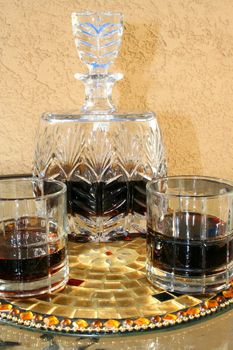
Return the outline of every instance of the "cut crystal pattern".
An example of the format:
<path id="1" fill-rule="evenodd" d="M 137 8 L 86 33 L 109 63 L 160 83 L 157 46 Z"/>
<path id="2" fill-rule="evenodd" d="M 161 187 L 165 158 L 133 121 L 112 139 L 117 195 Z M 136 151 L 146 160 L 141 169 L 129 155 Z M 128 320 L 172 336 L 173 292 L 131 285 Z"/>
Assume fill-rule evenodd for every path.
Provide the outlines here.
<path id="1" fill-rule="evenodd" d="M 44 115 L 41 122 L 35 155 L 35 162 L 34 173 L 38 176 L 58 179 L 66 182 L 68 189 L 68 208 L 71 230 L 83 240 L 93 240 L 104 241 L 136 231 L 142 232 L 145 223 L 146 201 L 146 182 L 155 176 L 162 176 L 166 174 L 166 164 L 161 135 L 156 119 L 151 112 L 142 117 L 138 115 L 114 115 L 109 121 L 107 115 L 98 121 L 98 117 L 92 122 L 82 120 L 82 115 L 67 117 L 63 122 L 59 122 L 59 116 L 48 114 Z"/>
<path id="2" fill-rule="evenodd" d="M 90 72 L 94 69 L 94 70 L 99 68 L 104 70 L 107 69 L 117 56 L 120 47 L 123 31 L 122 14 L 102 13 L 93 13 L 72 13 L 72 20 L 73 34 L 75 38 L 75 42 L 79 56 L 82 62 L 88 65 Z"/>
<path id="3" fill-rule="evenodd" d="M 89 74 L 75 74 L 75 78 L 81 80 L 85 85 L 86 98 L 81 110 L 84 114 L 63 114 L 47 113 L 42 116 L 35 154 L 34 174 L 40 177 L 47 177 L 61 180 L 67 184 L 67 205 L 72 239 L 84 241 L 106 241 L 124 238 L 128 235 L 145 232 L 146 196 L 146 183 L 154 177 L 166 175 L 166 165 L 164 148 L 160 131 L 157 121 L 153 113 L 131 114 L 117 114 L 111 98 L 113 84 L 122 78 L 122 73 L 109 73 L 108 69 L 118 54 L 121 42 L 123 30 L 122 15 L 118 13 L 72 13 L 72 27 L 79 56 L 82 62 L 86 64 L 89 70 Z"/>

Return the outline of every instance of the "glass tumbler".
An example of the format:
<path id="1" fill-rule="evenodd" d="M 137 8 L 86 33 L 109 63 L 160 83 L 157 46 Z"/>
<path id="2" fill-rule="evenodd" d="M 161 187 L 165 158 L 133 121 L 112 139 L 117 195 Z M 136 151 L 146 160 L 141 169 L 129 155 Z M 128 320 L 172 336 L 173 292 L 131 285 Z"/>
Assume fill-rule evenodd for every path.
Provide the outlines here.
<path id="1" fill-rule="evenodd" d="M 66 211 L 66 186 L 61 182 L 50 180 L 42 180 L 34 178 L 9 178 L 0 180 L 0 297 L 27 297 L 46 293 L 50 293 L 65 286 L 68 277 L 67 239 L 68 225 Z"/>
<path id="2" fill-rule="evenodd" d="M 176 176 L 163 178 L 149 182 L 147 186 L 147 261 L 146 266 L 148 279 L 155 285 L 164 289 L 177 292 L 198 294 L 215 292 L 228 287 L 233 277 L 233 244 L 232 235 L 233 183 L 229 181 L 215 178 L 191 176 Z"/>

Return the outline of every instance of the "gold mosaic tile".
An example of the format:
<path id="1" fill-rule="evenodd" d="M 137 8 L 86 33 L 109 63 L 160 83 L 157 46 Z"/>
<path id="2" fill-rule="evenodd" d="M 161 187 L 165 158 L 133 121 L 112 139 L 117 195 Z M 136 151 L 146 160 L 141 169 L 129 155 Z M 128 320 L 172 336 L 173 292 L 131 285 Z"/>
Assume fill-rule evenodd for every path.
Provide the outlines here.
<path id="1" fill-rule="evenodd" d="M 87 289 L 82 287 L 73 287 L 72 291 L 69 293 L 69 297 L 72 298 L 76 298 L 74 299 L 80 298 L 78 299 L 85 298 L 89 298 L 91 301 L 92 296 L 95 291 L 96 290 L 91 289 Z"/>
<path id="2" fill-rule="evenodd" d="M 131 318 L 131 315 L 134 314 L 135 316 L 133 317 L 139 317 L 140 315 L 139 310 L 135 307 L 127 307 L 125 308 L 119 308 L 118 310 L 120 318 L 124 319 L 125 318 Z"/>
<path id="3" fill-rule="evenodd" d="M 56 306 L 54 304 L 38 302 L 38 303 L 35 304 L 31 307 L 30 308 L 31 311 L 36 311 L 36 313 L 39 309 L 40 311 L 38 312 L 46 314 L 51 314 L 55 308 Z M 22 308 L 21 303 L 19 303 L 19 304 Z M 65 313 L 65 308 L 63 308 L 64 310 Z"/>
<path id="4" fill-rule="evenodd" d="M 169 313 L 175 312 L 184 308 L 184 306 L 183 305 L 179 303 L 174 300 L 168 300 L 170 301 L 161 302 L 161 303 L 157 305 L 158 310 L 162 313 L 160 314 Z"/>
<path id="5" fill-rule="evenodd" d="M 112 319 L 118 318 L 116 319 L 120 318 L 120 315 L 117 309 L 115 308 L 113 308 L 109 309 L 107 308 L 103 310 L 99 309 L 97 313 L 97 317 L 100 319 L 109 319 L 114 318 Z"/>
<path id="6" fill-rule="evenodd" d="M 95 309 L 87 309 L 77 308 L 75 312 L 73 317 L 78 318 L 98 318 L 97 313 L 99 312 Z"/>
<path id="7" fill-rule="evenodd" d="M 87 274 L 87 273 L 84 269 L 83 271 L 78 269 L 73 269 L 72 271 L 71 269 L 70 276 L 72 278 L 76 278 L 74 277 L 79 276 L 79 279 L 83 279 L 82 280 L 86 278 Z"/>
<path id="8" fill-rule="evenodd" d="M 8 301 L 0 305 L 0 318 L 2 311 L 5 318 L 9 314 L 14 316 L 18 314 L 22 321 L 29 322 L 26 318 L 32 315 L 24 312 L 40 313 L 33 315 L 33 323 L 41 322 L 47 327 L 53 327 L 52 323 L 60 322 L 60 327 L 66 326 L 73 332 L 79 330 L 89 332 L 93 324 L 93 331 L 96 332 L 96 327 L 104 327 L 114 331 L 133 326 L 135 330 L 156 324 L 159 328 L 163 326 L 163 322 L 170 324 L 182 321 L 182 317 L 190 320 L 224 307 L 233 302 L 230 298 L 233 294 L 231 289 L 223 293 L 219 296 L 211 295 L 200 296 L 180 295 L 166 292 L 161 289 L 151 285 L 147 280 L 144 269 L 146 249 L 144 238 L 138 238 L 131 241 L 95 244 L 90 243 L 80 244 L 69 243 L 70 273 L 70 281 L 65 289 L 55 294 L 33 299 L 17 299 L 8 304 Z M 54 319 L 47 315 L 55 315 Z M 23 312 L 16 307 L 23 308 Z M 217 299 L 212 301 L 213 296 Z"/>
<path id="9" fill-rule="evenodd" d="M 194 297 L 185 295 L 181 295 L 183 296 L 176 298 L 176 301 L 181 304 L 185 307 L 188 307 L 198 305 L 200 302 L 200 300 Z"/>
<path id="10" fill-rule="evenodd" d="M 100 309 L 103 308 L 101 309 L 109 308 L 107 307 L 112 308 L 116 306 L 116 301 L 114 300 L 107 300 L 103 299 L 105 300 L 97 300 L 97 304 Z"/>
<path id="11" fill-rule="evenodd" d="M 122 287 L 122 283 L 120 282 L 110 281 L 110 282 L 108 281 L 106 282 L 105 282 L 103 287 L 108 290 L 109 288 L 109 290 L 116 289 L 120 289 Z"/>
<path id="12" fill-rule="evenodd" d="M 97 290 L 95 289 L 102 289 L 103 285 L 103 282 L 102 281 L 94 280 L 88 280 L 84 282 L 82 286 L 84 288 L 90 289 L 89 288 Z"/>
<path id="13" fill-rule="evenodd" d="M 80 299 L 78 297 L 76 301 L 73 301 L 72 305 L 75 307 L 80 308 L 81 306 L 81 308 L 85 307 L 89 308 L 93 307 L 94 303 L 92 300 L 88 299 Z"/>
<path id="14" fill-rule="evenodd" d="M 142 296 L 149 295 L 153 294 L 153 290 L 150 287 L 146 286 L 142 287 L 144 286 L 142 286 L 138 288 L 134 288 L 133 291 L 137 296 Z"/>
<path id="15" fill-rule="evenodd" d="M 144 273 L 144 272 L 133 271 L 131 272 L 126 274 L 126 277 L 130 280 L 136 280 L 142 277 Z"/>
<path id="16" fill-rule="evenodd" d="M 147 296 L 143 298 L 136 298 L 134 299 L 136 304 L 140 305 L 144 307 L 146 307 L 148 305 L 156 305 L 161 302 L 159 301 L 154 298 L 150 296 Z"/>
<path id="17" fill-rule="evenodd" d="M 110 290 L 100 290 L 98 291 L 94 291 L 93 294 L 93 300 L 94 298 L 97 299 L 103 299 L 103 297 L 106 301 L 112 298 L 113 298 L 114 294 L 115 293 Z"/>
<path id="18" fill-rule="evenodd" d="M 107 275 L 106 276 L 106 280 L 117 281 L 115 280 L 120 281 L 122 280 L 122 276 L 121 274 L 111 273 Z"/>
<path id="19" fill-rule="evenodd" d="M 120 275 L 123 271 L 127 270 L 127 266 L 116 266 L 112 267 L 113 266 L 109 267 L 109 274 L 119 273 Z M 131 270 L 129 269 L 128 269 L 129 271 Z"/>
<path id="20" fill-rule="evenodd" d="M 117 305 L 120 307 L 133 307 L 135 304 L 135 300 L 133 299 L 128 298 L 126 299 L 120 299 L 117 301 Z"/>
<path id="21" fill-rule="evenodd" d="M 113 293 L 116 299 L 116 301 L 119 299 L 131 298 L 132 296 L 132 292 L 129 290 L 117 290 L 119 291 L 114 291 L 114 293 Z"/>
<path id="22" fill-rule="evenodd" d="M 62 305 L 73 305 L 73 298 L 71 302 L 71 298 L 67 296 L 61 296 L 63 295 L 56 297 L 53 299 L 53 303 L 54 303 Z"/>
<path id="23" fill-rule="evenodd" d="M 75 311 L 73 307 L 70 307 L 66 305 L 64 309 L 64 306 L 58 306 L 53 309 L 52 313 L 57 316 L 60 316 L 61 312 L 62 313 L 64 318 L 65 317 L 73 318 L 75 314 Z"/>
<path id="24" fill-rule="evenodd" d="M 132 289 L 140 287 L 140 283 L 138 281 L 132 280 L 133 281 L 128 280 L 130 281 L 122 281 L 122 285 L 126 288 L 128 289 Z"/>

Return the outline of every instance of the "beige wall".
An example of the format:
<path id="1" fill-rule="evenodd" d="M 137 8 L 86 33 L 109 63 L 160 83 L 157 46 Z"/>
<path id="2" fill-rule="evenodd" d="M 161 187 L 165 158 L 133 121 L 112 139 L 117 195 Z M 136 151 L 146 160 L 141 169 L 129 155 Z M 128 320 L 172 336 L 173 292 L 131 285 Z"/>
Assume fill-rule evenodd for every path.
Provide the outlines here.
<path id="1" fill-rule="evenodd" d="M 125 20 L 125 29 L 122 48 L 118 59 L 112 69 L 125 73 L 125 79 L 116 86 L 114 92 L 115 101 L 125 110 L 152 110 L 156 112 L 165 140 L 170 174 L 205 174 L 233 179 L 233 0 L 100 0 L 0 0 L 0 174 L 30 172 L 32 165 L 34 143 L 39 117 L 43 111 L 80 107 L 83 100 L 83 86 L 73 78 L 74 73 L 86 71 L 77 58 L 71 30 L 70 15 L 71 11 L 92 10 L 107 10 L 123 12 Z"/>

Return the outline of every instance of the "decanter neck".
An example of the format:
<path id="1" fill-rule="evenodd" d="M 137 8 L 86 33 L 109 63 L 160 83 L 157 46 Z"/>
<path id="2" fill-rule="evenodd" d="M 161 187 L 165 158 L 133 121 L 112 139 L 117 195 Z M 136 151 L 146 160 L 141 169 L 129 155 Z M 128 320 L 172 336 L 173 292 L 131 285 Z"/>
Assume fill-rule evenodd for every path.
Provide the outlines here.
<path id="1" fill-rule="evenodd" d="M 123 75 L 124 74 L 118 73 L 94 74 L 80 74 L 78 73 L 74 75 L 76 79 L 84 82 L 85 88 L 85 95 L 86 93 L 85 101 L 81 109 L 85 113 L 97 114 L 100 113 L 111 113 L 117 111 L 112 101 L 112 89 L 115 82 L 122 79 Z"/>

